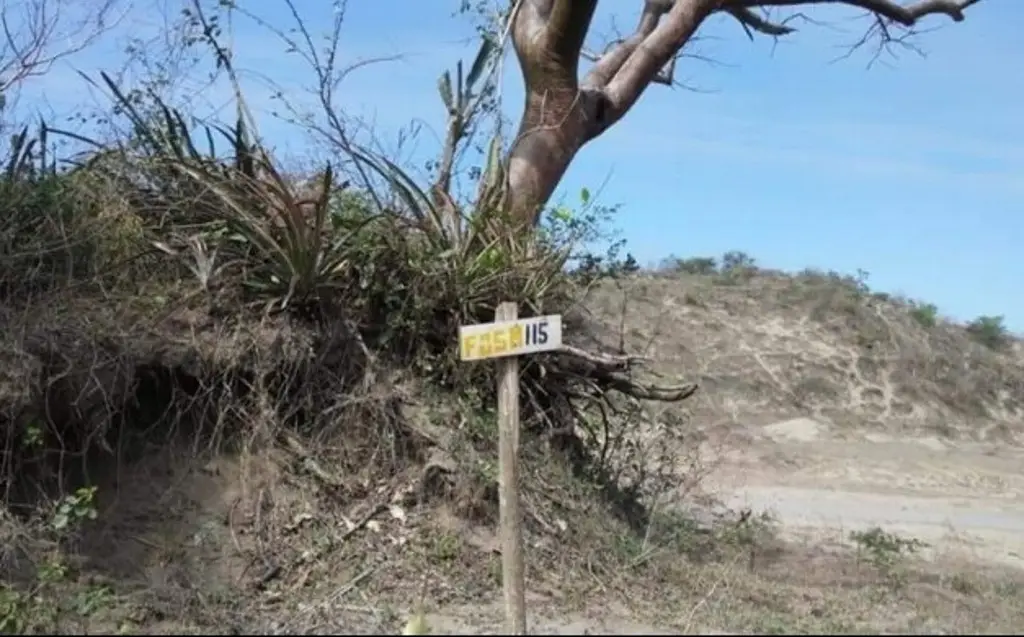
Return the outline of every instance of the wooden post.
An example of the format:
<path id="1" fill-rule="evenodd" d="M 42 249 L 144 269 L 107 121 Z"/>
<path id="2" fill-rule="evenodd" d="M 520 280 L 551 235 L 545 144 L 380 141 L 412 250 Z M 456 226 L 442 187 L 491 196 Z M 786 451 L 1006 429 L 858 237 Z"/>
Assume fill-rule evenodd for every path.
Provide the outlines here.
<path id="1" fill-rule="evenodd" d="M 519 494 L 518 450 L 520 421 L 519 390 L 519 363 L 517 355 L 498 359 L 498 388 L 499 472 L 499 497 L 502 550 L 502 572 L 507 634 L 526 635 L 525 586 L 523 548 Z M 497 307 L 495 321 L 517 320 L 518 312 L 516 303 L 504 302 Z"/>
<path id="2" fill-rule="evenodd" d="M 518 457 L 520 417 L 519 402 L 519 355 L 560 350 L 562 346 L 562 315 L 539 316 L 519 320 L 516 303 L 504 302 L 496 310 L 494 322 L 488 324 L 460 325 L 458 339 L 460 361 L 473 361 L 498 358 L 499 486 L 503 584 L 506 615 L 506 634 L 526 635 L 524 552 L 519 503 L 519 480 Z"/>

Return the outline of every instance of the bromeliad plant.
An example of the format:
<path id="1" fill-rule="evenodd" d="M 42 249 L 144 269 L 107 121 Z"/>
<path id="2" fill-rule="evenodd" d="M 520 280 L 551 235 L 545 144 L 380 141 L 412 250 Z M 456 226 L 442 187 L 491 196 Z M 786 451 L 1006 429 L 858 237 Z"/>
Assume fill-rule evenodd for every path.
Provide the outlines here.
<path id="1" fill-rule="evenodd" d="M 508 214 L 508 184 L 500 130 L 491 135 L 482 167 L 475 173 L 476 189 L 467 200 L 460 200 L 453 194 L 452 175 L 460 150 L 478 127 L 473 119 L 487 112 L 500 46 L 485 38 L 467 74 L 459 63 L 453 73 L 444 72 L 439 81 L 439 92 L 448 116 L 447 135 L 432 185 L 425 187 L 387 157 L 349 144 L 343 149 L 359 164 L 361 174 L 370 175 L 382 186 L 371 198 L 387 221 L 383 224 L 395 228 L 388 241 L 376 246 L 386 252 L 365 255 L 360 262 L 361 278 L 369 293 L 361 297 L 376 309 L 368 322 L 377 324 L 373 340 L 391 349 L 416 350 L 412 359 L 429 361 L 430 372 L 444 378 L 456 375 L 457 366 L 449 357 L 458 326 L 492 320 L 498 302 L 515 301 L 522 317 L 567 311 L 574 295 L 567 267 L 581 238 L 574 228 L 551 235 L 530 227 L 515 227 Z"/>
<path id="2" fill-rule="evenodd" d="M 435 288 L 440 285 L 448 289 L 435 291 L 431 296 L 444 297 L 449 306 L 453 323 L 492 320 L 495 306 L 503 300 L 517 301 L 524 315 L 542 312 L 545 299 L 554 299 L 553 291 L 565 278 L 565 266 L 573 246 L 545 244 L 534 232 L 517 232 L 509 222 L 502 203 L 504 192 L 503 168 L 499 156 L 500 142 L 496 137 L 480 180 L 479 194 L 467 213 L 455 207 L 450 198 L 438 199 L 419 186 L 414 179 L 390 160 L 363 150 L 354 151 L 353 155 L 387 184 L 387 189 L 397 200 L 396 208 L 407 221 L 407 231 L 414 246 L 410 251 L 410 260 L 423 278 L 429 280 Z"/>
<path id="3" fill-rule="evenodd" d="M 309 190 L 313 197 L 297 191 L 298 186 L 285 177 L 260 142 L 249 131 L 256 126 L 239 93 L 238 116 L 235 126 L 199 125 L 206 138 L 206 149 L 200 151 L 182 114 L 154 97 L 154 117 L 142 113 L 134 100 L 130 100 L 105 73 L 101 77 L 132 126 L 137 149 L 142 149 L 149 187 L 163 188 L 167 193 L 195 193 L 187 202 L 171 202 L 177 207 L 188 206 L 183 216 L 198 223 L 169 223 L 167 236 L 154 237 L 153 244 L 165 253 L 187 259 L 189 268 L 206 288 L 212 276 L 228 269 L 241 273 L 241 281 L 249 296 L 273 311 L 322 301 L 347 282 L 352 253 L 362 228 L 375 220 L 375 216 L 349 217 L 333 214 L 332 206 L 344 186 L 337 185 L 333 168 L 329 164 Z M 230 158 L 218 157 L 215 136 L 225 139 L 232 150 Z M 194 234 L 181 237 L 182 226 L 193 228 Z"/>
<path id="4" fill-rule="evenodd" d="M 242 284 L 270 309 L 285 309 L 292 305 L 321 301 L 347 283 L 352 254 L 362 228 L 376 219 L 372 216 L 353 221 L 331 213 L 332 198 L 336 191 L 333 169 L 328 165 L 318 181 L 313 198 L 300 198 L 262 150 L 259 165 L 263 168 L 260 177 L 237 175 L 230 181 L 210 179 L 208 174 L 187 165 L 182 169 L 194 179 L 207 183 L 221 205 L 224 216 L 225 251 L 246 268 Z"/>

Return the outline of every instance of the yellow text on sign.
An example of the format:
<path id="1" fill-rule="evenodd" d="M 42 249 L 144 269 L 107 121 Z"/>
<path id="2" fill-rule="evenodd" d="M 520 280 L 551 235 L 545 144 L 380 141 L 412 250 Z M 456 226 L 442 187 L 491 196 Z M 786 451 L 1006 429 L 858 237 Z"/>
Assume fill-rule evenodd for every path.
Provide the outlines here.
<path id="1" fill-rule="evenodd" d="M 465 361 L 512 356 L 553 350 L 562 347 L 562 327 L 560 314 L 508 321 L 459 327 L 460 359 Z"/>

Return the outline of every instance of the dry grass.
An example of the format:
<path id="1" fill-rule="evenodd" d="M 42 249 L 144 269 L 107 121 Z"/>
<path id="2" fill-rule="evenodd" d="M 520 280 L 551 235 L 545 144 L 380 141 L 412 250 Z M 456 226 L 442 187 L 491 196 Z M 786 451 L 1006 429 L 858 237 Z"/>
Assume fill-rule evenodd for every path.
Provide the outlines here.
<path id="1" fill-rule="evenodd" d="M 953 560 L 923 561 L 907 556 L 883 568 L 846 550 L 780 543 L 767 528 L 749 532 L 732 521 L 722 521 L 715 530 L 692 530 L 677 537 L 677 542 L 650 549 L 650 559 L 638 560 L 639 550 L 629 531 L 610 532 L 612 524 L 595 520 L 590 528 L 580 530 L 577 539 L 587 539 L 588 552 L 575 568 L 531 558 L 529 608 L 532 634 L 578 634 L 586 630 L 608 634 L 814 634 L 912 633 L 994 634 L 1017 631 L 1024 611 L 1020 598 L 1024 577 L 1018 570 L 989 568 Z M 487 563 L 486 553 L 453 535 L 439 534 L 436 546 L 441 546 L 430 568 L 445 575 L 444 581 L 431 580 L 441 595 L 428 601 L 428 620 L 440 634 L 502 634 L 502 605 L 493 579 L 456 595 L 449 594 L 453 582 L 486 582 L 486 572 L 465 567 L 468 553 L 476 563 Z M 338 616 L 355 619 L 380 608 L 371 600 L 339 605 Z M 386 632 L 388 624 L 369 625 Z"/>

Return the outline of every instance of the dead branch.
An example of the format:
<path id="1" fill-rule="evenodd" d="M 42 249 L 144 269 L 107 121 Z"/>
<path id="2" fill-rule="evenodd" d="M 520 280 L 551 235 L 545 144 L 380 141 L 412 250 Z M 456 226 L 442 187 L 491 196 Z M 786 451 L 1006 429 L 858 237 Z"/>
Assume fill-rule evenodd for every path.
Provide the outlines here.
<path id="1" fill-rule="evenodd" d="M 45 74 L 58 61 L 82 51 L 119 22 L 122 16 L 114 15 L 118 0 L 102 0 L 89 7 L 82 17 L 75 19 L 66 17 L 66 12 L 79 4 L 64 0 L 25 0 L 19 3 L 5 2 L 0 11 L 0 92 L 4 93 L 29 78 Z"/>
<path id="2" fill-rule="evenodd" d="M 931 15 L 945 15 L 957 23 L 964 20 L 963 11 L 981 0 L 921 0 L 903 5 L 890 0 L 834 0 L 834 2 L 863 9 L 879 16 L 908 27 L 912 26 L 922 18 Z M 821 3 L 823 0 L 730 0 L 721 4 L 724 10 L 743 8 L 777 6 L 800 6 Z"/>
<path id="3" fill-rule="evenodd" d="M 766 35 L 777 36 L 786 35 L 795 31 L 795 29 L 783 23 L 776 23 L 768 20 L 748 8 L 732 8 L 725 11 L 735 18 L 743 26 L 749 38 L 753 39 L 753 30 Z"/>
<path id="4" fill-rule="evenodd" d="M 557 353 L 562 357 L 562 364 L 557 371 L 567 376 L 573 376 L 593 382 L 601 392 L 615 391 L 640 400 L 648 400 L 664 402 L 679 402 L 692 396 L 698 389 L 698 383 L 688 383 L 672 386 L 659 386 L 641 383 L 631 378 L 632 367 L 644 359 L 636 357 L 594 354 L 569 346 L 563 346 Z"/>
<path id="5" fill-rule="evenodd" d="M 337 2 L 326 36 L 314 35 L 310 29 L 309 20 L 303 17 L 295 0 L 285 0 L 285 6 L 294 24 L 289 28 L 275 26 L 272 22 L 251 10 L 236 4 L 231 5 L 230 9 L 247 18 L 279 39 L 286 47 L 287 54 L 298 55 L 315 74 L 315 85 L 311 90 L 319 104 L 323 123 L 309 113 L 300 113 L 287 97 L 285 88 L 277 87 L 277 97 L 294 116 L 296 120 L 287 120 L 315 133 L 333 147 L 353 159 L 351 165 L 359 184 L 372 199 L 378 209 L 384 208 L 383 196 L 361 161 L 354 159 L 358 145 L 353 141 L 353 122 L 349 121 L 335 102 L 338 90 L 345 79 L 353 72 L 381 62 L 389 62 L 401 59 L 401 55 L 388 56 L 357 60 L 345 65 L 339 59 L 341 31 L 346 17 L 347 1 Z"/>
<path id="6" fill-rule="evenodd" d="M 642 364 L 648 360 L 644 357 L 632 356 L 614 356 L 602 354 L 593 354 L 572 346 L 567 345 L 563 345 L 560 351 L 565 354 L 576 357 L 595 365 L 608 367 L 618 371 L 625 371 L 629 369 L 634 365 Z"/>

